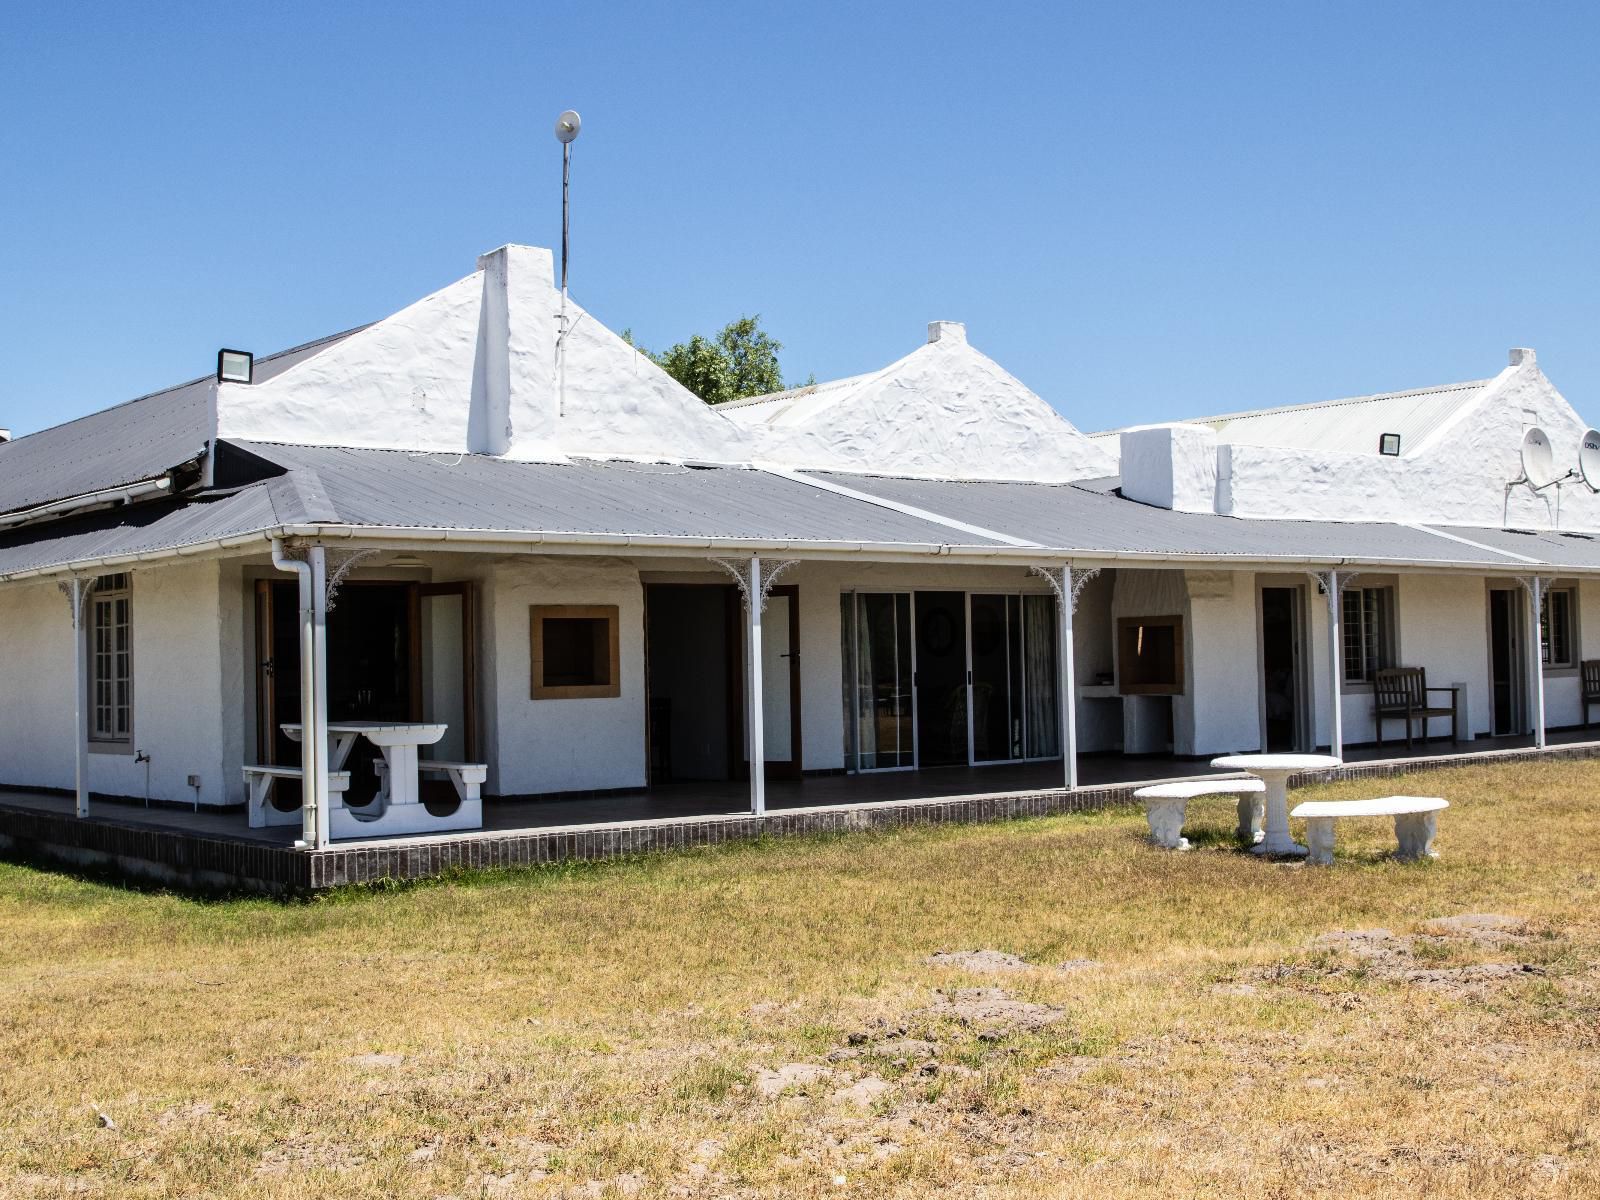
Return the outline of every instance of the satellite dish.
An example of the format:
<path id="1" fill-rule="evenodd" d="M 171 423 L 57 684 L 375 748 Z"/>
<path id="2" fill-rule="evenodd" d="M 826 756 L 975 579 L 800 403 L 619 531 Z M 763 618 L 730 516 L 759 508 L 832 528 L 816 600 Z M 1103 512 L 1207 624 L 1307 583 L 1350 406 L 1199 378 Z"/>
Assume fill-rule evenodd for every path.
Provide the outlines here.
<path id="1" fill-rule="evenodd" d="M 1521 462 L 1524 480 L 1536 491 L 1547 487 L 1556 482 L 1558 476 L 1554 466 L 1553 453 L 1548 436 L 1539 427 L 1530 427 L 1525 434 L 1521 449 Z"/>
<path id="2" fill-rule="evenodd" d="M 555 128 L 555 135 L 561 143 L 568 144 L 575 140 L 581 128 L 581 120 L 579 114 L 572 110 L 566 110 L 561 113 L 557 120 Z"/>
<path id="3" fill-rule="evenodd" d="M 1592 492 L 1600 492 L 1600 431 L 1592 428 L 1585 431 L 1581 440 L 1579 458 L 1579 471 L 1584 482 Z"/>

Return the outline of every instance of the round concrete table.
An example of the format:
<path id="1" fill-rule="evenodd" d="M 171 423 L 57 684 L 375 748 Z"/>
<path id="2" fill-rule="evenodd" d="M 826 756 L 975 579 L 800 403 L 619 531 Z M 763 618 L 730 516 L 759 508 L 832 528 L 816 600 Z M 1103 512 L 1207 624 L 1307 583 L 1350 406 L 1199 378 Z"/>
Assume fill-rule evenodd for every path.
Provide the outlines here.
<path id="1" fill-rule="evenodd" d="M 1211 765 L 1220 769 L 1245 771 L 1259 778 L 1265 786 L 1264 839 L 1252 848 L 1252 853 L 1279 856 L 1306 856 L 1308 849 L 1291 838 L 1288 821 L 1287 782 L 1290 775 L 1305 771 L 1342 766 L 1342 759 L 1332 756 L 1312 754 L 1246 754 L 1220 757 L 1213 760 Z"/>

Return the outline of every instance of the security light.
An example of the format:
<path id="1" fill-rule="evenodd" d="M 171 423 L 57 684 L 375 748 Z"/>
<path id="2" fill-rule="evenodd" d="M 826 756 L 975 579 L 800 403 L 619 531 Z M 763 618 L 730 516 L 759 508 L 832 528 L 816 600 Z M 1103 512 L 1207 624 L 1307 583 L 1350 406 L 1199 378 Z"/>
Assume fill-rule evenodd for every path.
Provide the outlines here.
<path id="1" fill-rule="evenodd" d="M 1397 433 L 1385 433 L 1380 435 L 1380 454 L 1388 456 L 1396 456 L 1400 455 L 1401 435 Z"/>
<path id="2" fill-rule="evenodd" d="M 253 353 L 229 349 L 219 349 L 217 359 L 217 382 L 226 382 L 251 384 L 253 375 Z"/>

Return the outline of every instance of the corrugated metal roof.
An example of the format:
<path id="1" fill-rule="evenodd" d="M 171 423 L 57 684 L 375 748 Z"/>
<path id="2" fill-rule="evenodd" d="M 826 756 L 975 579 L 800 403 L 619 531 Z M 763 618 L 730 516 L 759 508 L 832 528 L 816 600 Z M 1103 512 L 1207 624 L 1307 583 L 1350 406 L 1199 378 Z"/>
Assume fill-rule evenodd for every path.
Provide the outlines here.
<path id="1" fill-rule="evenodd" d="M 0 444 L 0 514 L 157 477 L 202 455 L 214 434 L 209 398 L 214 377 L 210 375 Z M 359 330 L 351 330 L 254 360 L 254 379 L 262 383 Z"/>
<path id="2" fill-rule="evenodd" d="M 155 477 L 203 453 L 212 434 L 208 378 L 134 400 L 0 445 L 0 512 L 11 512 L 70 497 Z"/>
<path id="3" fill-rule="evenodd" d="M 850 543 L 863 542 L 926 545 L 998 545 L 939 524 L 853 500 L 759 470 L 616 462 L 585 462 L 563 465 L 510 461 L 486 455 L 432 454 L 239 442 L 246 451 L 285 467 L 314 472 L 340 521 L 358 525 L 556 533 Z"/>
<path id="4" fill-rule="evenodd" d="M 1419 389 L 1253 411 L 1184 419 L 1183 424 L 1204 425 L 1216 430 L 1219 440 L 1235 444 L 1290 447 L 1377 454 L 1382 433 L 1400 434 L 1402 456 L 1420 444 L 1427 435 L 1453 417 L 1464 406 L 1478 399 L 1492 380 L 1481 380 Z M 1127 430 L 1117 429 L 1094 434 L 1095 439 L 1112 439 Z"/>
<path id="5" fill-rule="evenodd" d="M 717 406 L 717 410 L 744 425 L 767 423 L 781 416 L 799 402 L 815 402 L 819 407 L 842 400 L 856 388 L 884 374 L 887 368 L 880 369 L 854 376 L 804 385 L 778 392 L 759 395 L 726 402 Z"/>
<path id="6" fill-rule="evenodd" d="M 1262 561 L 1282 558 L 1371 562 L 1453 563 L 1503 566 L 1516 565 L 1514 559 L 1405 525 L 1248 519 L 1172 512 L 1073 484 L 938 481 L 814 472 L 833 483 L 922 509 L 958 516 L 962 520 L 1044 546 L 1089 557 L 1120 553 Z M 1592 563 L 1600 568 L 1600 552 Z"/>
<path id="7" fill-rule="evenodd" d="M 930 480 L 817 472 L 793 479 L 755 469 L 678 467 L 620 462 L 584 462 L 566 465 L 513 462 L 486 456 L 412 454 L 394 451 L 241 443 L 244 449 L 285 469 L 285 474 L 227 493 L 152 502 L 11 531 L 0 539 L 0 575 L 189 546 L 296 525 L 445 528 L 473 531 L 794 542 L 969 547 L 1027 552 L 952 526 L 952 520 L 1037 544 L 1053 556 L 1101 557 L 1132 554 L 1180 563 L 1265 563 L 1287 561 L 1417 564 L 1516 570 L 1600 570 L 1600 539 L 1554 531 L 1523 532 L 1457 527 L 1427 529 L 1394 524 L 1251 520 L 1175 512 L 1136 503 L 1108 491 L 1074 485 Z M 808 484 L 807 477 L 918 511 L 901 511 Z"/>
<path id="8" fill-rule="evenodd" d="M 281 523 L 273 501 L 273 488 L 261 483 L 236 493 L 207 500 L 167 500 L 140 504 L 11 532 L 0 538 L 0 576 L 108 558 L 117 558 L 193 546 L 236 536 L 267 531 Z"/>

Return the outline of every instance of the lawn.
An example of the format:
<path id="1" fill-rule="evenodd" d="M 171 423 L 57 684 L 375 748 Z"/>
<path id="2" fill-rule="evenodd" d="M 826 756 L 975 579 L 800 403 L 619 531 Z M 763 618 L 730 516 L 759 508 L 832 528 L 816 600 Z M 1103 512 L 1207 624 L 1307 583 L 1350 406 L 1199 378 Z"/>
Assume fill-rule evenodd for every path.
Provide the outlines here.
<path id="1" fill-rule="evenodd" d="M 1465 768 L 1298 792 L 1328 797 L 1399 792 L 1446 795 L 1437 863 L 1395 864 L 1392 827 L 1378 819 L 1344 829 L 1334 869 L 1262 862 L 1233 848 L 1227 800 L 1192 804 L 1187 855 L 1150 849 L 1134 812 L 776 842 L 595 866 L 496 875 L 298 903 L 203 901 L 126 890 L 0 863 L 0 1194 L 7 1197 L 1032 1196 L 1592 1196 L 1600 1194 L 1599 766 L 1553 763 Z M 996 951 L 975 961 L 927 961 L 940 951 Z"/>

